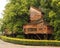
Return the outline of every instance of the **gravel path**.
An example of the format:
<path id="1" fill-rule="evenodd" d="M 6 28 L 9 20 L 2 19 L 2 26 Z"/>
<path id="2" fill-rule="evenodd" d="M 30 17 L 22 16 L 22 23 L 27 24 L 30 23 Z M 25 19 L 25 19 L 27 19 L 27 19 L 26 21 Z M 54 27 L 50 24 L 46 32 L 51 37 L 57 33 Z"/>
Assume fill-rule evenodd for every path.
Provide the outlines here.
<path id="1" fill-rule="evenodd" d="M 50 46 L 31 46 L 21 45 L 9 43 L 5 42 L 1 40 L 0 41 L 0 48 L 60 48 L 60 47 L 56 47 Z"/>

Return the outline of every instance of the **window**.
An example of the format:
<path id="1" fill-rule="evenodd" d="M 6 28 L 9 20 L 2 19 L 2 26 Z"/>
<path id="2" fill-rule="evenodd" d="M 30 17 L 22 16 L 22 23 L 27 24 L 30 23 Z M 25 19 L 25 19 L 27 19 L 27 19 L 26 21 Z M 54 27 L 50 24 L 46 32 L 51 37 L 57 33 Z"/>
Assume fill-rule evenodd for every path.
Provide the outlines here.
<path id="1" fill-rule="evenodd" d="M 37 31 L 37 28 L 28 28 L 28 31 Z"/>
<path id="2" fill-rule="evenodd" d="M 39 28 L 39 30 L 42 30 L 42 28 Z"/>
<path id="3" fill-rule="evenodd" d="M 25 31 L 26 31 L 25 27 L 24 30 Z"/>
<path id="4" fill-rule="evenodd" d="M 48 29 L 49 30 L 50 30 L 49 26 Z"/>

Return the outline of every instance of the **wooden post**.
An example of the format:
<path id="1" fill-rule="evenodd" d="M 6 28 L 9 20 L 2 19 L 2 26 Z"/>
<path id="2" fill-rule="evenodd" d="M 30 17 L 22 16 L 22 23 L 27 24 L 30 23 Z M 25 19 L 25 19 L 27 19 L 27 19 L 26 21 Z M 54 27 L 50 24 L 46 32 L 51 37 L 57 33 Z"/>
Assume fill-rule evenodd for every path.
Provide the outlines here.
<path id="1" fill-rule="evenodd" d="M 47 34 L 44 34 L 44 39 L 48 40 L 47 39 Z"/>
<path id="2" fill-rule="evenodd" d="M 35 35 L 39 38 L 37 39 L 41 39 L 37 34 Z"/>

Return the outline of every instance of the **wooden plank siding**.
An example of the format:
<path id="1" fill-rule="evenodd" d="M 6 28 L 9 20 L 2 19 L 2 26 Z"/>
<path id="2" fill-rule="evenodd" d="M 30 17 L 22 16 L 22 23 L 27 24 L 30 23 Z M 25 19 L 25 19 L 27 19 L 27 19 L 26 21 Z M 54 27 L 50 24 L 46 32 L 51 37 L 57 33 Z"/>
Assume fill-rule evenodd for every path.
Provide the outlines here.
<path id="1" fill-rule="evenodd" d="M 28 24 L 23 25 L 23 30 L 25 34 L 52 34 L 53 30 L 52 27 L 43 20 L 43 16 L 42 12 L 35 9 L 36 8 L 31 7 L 30 10 L 30 23 Z M 41 21 L 42 21 L 42 22 L 41 23 Z"/>
<path id="2" fill-rule="evenodd" d="M 37 20 L 43 17 L 42 13 L 39 11 L 31 7 L 30 10 L 30 20 L 32 21 Z"/>
<path id="3" fill-rule="evenodd" d="M 37 25 L 32 24 L 34 25 L 31 24 L 23 26 L 23 31 L 24 29 L 27 30 L 23 32 L 26 34 L 36 33 L 38 31 L 30 31 L 27 29 L 32 29 L 36 28 L 37 30 Z"/>

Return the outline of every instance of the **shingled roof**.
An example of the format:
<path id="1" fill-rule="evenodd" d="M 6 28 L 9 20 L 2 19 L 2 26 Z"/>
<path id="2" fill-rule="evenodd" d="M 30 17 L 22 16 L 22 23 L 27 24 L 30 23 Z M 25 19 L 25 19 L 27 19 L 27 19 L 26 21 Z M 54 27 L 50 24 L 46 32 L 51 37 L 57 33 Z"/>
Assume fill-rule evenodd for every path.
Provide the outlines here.
<path id="1" fill-rule="evenodd" d="M 49 23 L 45 20 L 42 18 L 39 19 L 32 22 L 30 22 L 24 25 L 31 24 L 38 24 L 44 22 L 46 24 L 44 25 L 49 25 Z M 32 8 L 38 11 L 38 12 L 42 12 L 43 13 L 41 9 L 38 9 L 32 6 L 29 8 Z"/>
<path id="2" fill-rule="evenodd" d="M 44 16 L 44 13 L 41 8 L 37 8 L 32 6 L 29 8 L 32 8 L 38 11 L 39 12 L 41 12 Z"/>

